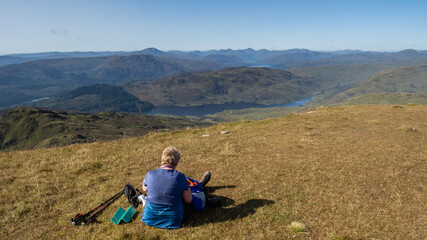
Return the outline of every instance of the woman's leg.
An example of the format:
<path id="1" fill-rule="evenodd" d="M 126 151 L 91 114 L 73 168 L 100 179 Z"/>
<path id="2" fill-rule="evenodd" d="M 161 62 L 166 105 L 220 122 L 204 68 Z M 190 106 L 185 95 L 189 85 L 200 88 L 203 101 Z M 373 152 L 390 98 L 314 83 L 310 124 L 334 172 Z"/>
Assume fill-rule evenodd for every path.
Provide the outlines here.
<path id="1" fill-rule="evenodd" d="M 208 170 L 207 173 L 206 171 L 202 177 L 199 182 L 202 186 L 204 188 L 206 184 L 210 181 L 211 175 L 211 174 Z"/>
<path id="2" fill-rule="evenodd" d="M 192 213 L 192 207 L 191 203 L 187 204 L 188 203 L 184 204 L 184 214 L 182 223 L 187 223 L 189 220 Z"/>

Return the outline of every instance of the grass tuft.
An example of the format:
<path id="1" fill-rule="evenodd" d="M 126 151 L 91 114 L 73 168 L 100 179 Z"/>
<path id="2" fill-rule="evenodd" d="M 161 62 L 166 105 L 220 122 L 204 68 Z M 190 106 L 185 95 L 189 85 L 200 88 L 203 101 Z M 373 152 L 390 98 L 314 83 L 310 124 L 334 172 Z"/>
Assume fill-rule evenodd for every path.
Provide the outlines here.
<path id="1" fill-rule="evenodd" d="M 288 227 L 289 229 L 295 233 L 308 232 L 308 230 L 305 224 L 301 223 L 302 222 L 293 221 Z"/>
<path id="2" fill-rule="evenodd" d="M 409 132 L 417 132 L 417 129 L 413 127 L 403 126 L 398 129 Z"/>
<path id="3" fill-rule="evenodd" d="M 95 169 L 101 169 L 103 165 L 101 162 L 96 162 L 92 164 L 92 168 Z"/>

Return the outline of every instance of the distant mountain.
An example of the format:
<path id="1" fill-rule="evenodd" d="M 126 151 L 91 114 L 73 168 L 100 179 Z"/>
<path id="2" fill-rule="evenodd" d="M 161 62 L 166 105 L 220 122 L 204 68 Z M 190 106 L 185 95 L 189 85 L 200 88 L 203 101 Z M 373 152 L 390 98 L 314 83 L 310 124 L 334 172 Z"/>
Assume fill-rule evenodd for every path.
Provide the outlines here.
<path id="1" fill-rule="evenodd" d="M 136 81 L 151 81 L 162 77 L 169 76 L 182 71 L 188 72 L 195 71 L 203 71 L 221 68 L 221 65 L 199 60 L 199 61 L 192 60 L 174 59 L 159 57 L 151 55 L 132 55 L 128 56 L 111 56 L 103 63 L 89 71 L 88 75 L 97 78 L 95 79 L 111 80 L 105 83 L 114 84 L 121 84 Z"/>
<path id="2" fill-rule="evenodd" d="M 25 62 L 27 62 L 21 58 L 13 56 L 0 56 L 0 66 L 2 66 L 12 64 L 17 64 Z"/>
<path id="3" fill-rule="evenodd" d="M 99 85 L 84 86 L 71 91 L 64 95 L 25 104 L 25 106 L 50 108 L 51 109 L 68 110 L 93 113 L 104 112 L 121 112 L 141 114 L 144 112 L 148 111 L 154 106 L 150 103 L 141 101 L 137 98 L 122 89 L 122 87 L 103 84 L 97 84 Z"/>
<path id="4" fill-rule="evenodd" d="M 181 51 L 170 51 L 164 52 L 153 48 L 140 51 L 145 54 L 152 54 L 156 56 L 166 56 L 172 58 L 178 58 L 199 60 L 204 59 L 212 62 L 225 64 L 230 67 L 260 65 L 268 65 L 274 68 L 285 69 L 331 65 L 371 64 L 376 63 L 403 61 L 414 61 L 422 59 L 427 59 L 427 51 L 420 51 L 409 49 L 397 52 L 378 52 L 354 50 L 322 51 L 313 51 L 306 49 L 272 50 L 261 49 L 255 50 L 251 48 L 239 50 L 226 49 L 203 51 L 191 51 L 187 52 Z"/>
<path id="5" fill-rule="evenodd" d="M 359 64 L 380 63 L 393 62 L 406 61 L 411 60 L 409 61 L 414 61 L 422 59 L 425 60 L 427 57 L 427 51 L 417 51 L 412 49 L 408 49 L 402 51 L 389 53 L 387 52 L 363 52 L 355 54 L 347 55 L 341 55 L 321 60 L 323 61 L 319 64 Z"/>
<path id="6" fill-rule="evenodd" d="M 427 62 L 427 51 L 418 51 L 411 49 L 401 51 L 392 53 L 390 52 L 372 52 L 350 51 L 322 52 L 306 51 L 302 51 L 294 53 L 287 53 L 274 56 L 265 60 L 265 64 L 268 64 L 275 68 L 282 69 L 287 69 L 307 67 L 314 67 L 332 65 L 343 65 L 366 64 L 389 64 L 397 62 L 413 62 L 422 61 Z"/>
<path id="7" fill-rule="evenodd" d="M 314 67 L 330 65 L 342 65 L 365 64 L 392 63 L 394 62 L 427 60 L 427 51 L 418 51 L 411 49 L 395 52 L 377 52 L 354 50 L 346 50 L 323 52 L 304 49 L 274 50 L 267 50 L 263 49 L 259 50 L 249 49 L 238 50 L 226 49 L 219 50 L 184 52 L 170 51 L 177 56 L 182 57 L 186 55 L 196 56 L 201 59 L 210 55 L 216 58 L 209 58 L 209 61 L 226 64 L 229 66 L 239 66 L 266 65 L 273 68 L 284 69 L 288 69 L 308 67 Z M 233 61 L 228 60 L 233 58 Z"/>
<path id="8" fill-rule="evenodd" d="M 200 57 L 201 58 L 205 58 L 210 55 L 217 56 L 219 60 L 219 55 L 220 56 L 238 59 L 237 63 L 241 66 L 262 65 L 270 65 L 277 68 L 285 62 L 291 63 L 301 61 L 309 61 L 345 54 L 351 54 L 355 53 L 350 51 L 344 52 L 343 51 L 337 52 L 320 52 L 312 51 L 305 49 L 274 50 L 265 50 L 267 49 L 256 50 L 249 48 L 248 49 L 236 50 L 229 49 L 213 50 L 206 51 L 202 52 L 199 51 L 189 52 Z"/>
<path id="9" fill-rule="evenodd" d="M 82 86 L 98 84 L 121 85 L 137 81 L 148 81 L 174 75 L 182 71 L 187 72 L 217 70 L 227 66 L 231 67 L 250 66 L 277 68 L 283 70 L 287 69 L 307 80 L 313 81 L 319 84 L 317 91 L 322 95 L 314 101 L 320 101 L 355 86 L 361 80 L 378 71 L 395 67 L 420 65 L 427 64 L 427 51 L 418 51 L 409 49 L 398 52 L 366 52 L 355 50 L 348 50 L 329 52 L 321 52 L 304 49 L 294 49 L 278 51 L 246 49 L 240 50 L 227 49 L 204 51 L 163 51 L 153 48 L 148 48 L 140 51 L 128 52 L 55 52 L 31 54 L 16 54 L 4 56 L 0 56 L 0 61 L 21 61 L 18 59 L 35 59 L 39 58 L 48 59 L 17 64 L 12 64 L 0 67 L 0 97 L 0 108 L 8 107 L 37 99 L 56 96 Z M 347 69 L 342 72 L 337 71 L 340 69 Z M 320 75 L 315 74 L 320 70 Z"/>
<path id="10" fill-rule="evenodd" d="M 250 68 L 241 67 L 237 68 L 227 68 L 220 70 L 204 72 L 180 73 L 171 77 L 162 78 L 152 82 L 137 82 L 126 85 L 125 90 L 136 96 L 142 101 L 147 101 L 152 103 L 156 106 L 195 105 L 211 104 L 240 103 L 277 104 L 290 102 L 310 97 L 314 88 L 314 82 L 306 80 L 287 71 L 263 68 Z"/>
<path id="11" fill-rule="evenodd" d="M 222 64 L 226 66 L 243 66 L 248 65 L 238 57 L 234 55 L 227 55 L 215 54 L 211 54 L 203 58 L 205 60 L 211 62 L 219 63 Z"/>
<path id="12" fill-rule="evenodd" d="M 0 118 L 0 151 L 8 150 L 27 149 L 68 145 L 76 143 L 82 143 L 118 139 L 128 137 L 140 136 L 153 131 L 165 131 L 197 126 L 206 126 L 210 124 L 181 118 L 170 118 L 147 116 L 137 116 L 118 113 L 102 113 L 94 115 L 84 115 L 67 112 L 43 109 L 29 108 L 13 109 Z"/>
<path id="13" fill-rule="evenodd" d="M 95 57 L 118 56 L 143 55 L 150 55 L 169 58 L 199 60 L 203 58 L 198 53 L 197 55 L 198 51 L 187 52 L 181 51 L 162 51 L 155 48 L 145 48 L 147 49 L 136 51 L 110 51 L 92 52 L 94 51 L 84 52 L 77 51 L 69 52 L 48 52 L 34 53 L 12 54 L 0 56 L 0 66 L 3 66 L 11 64 L 17 64 L 34 61 L 43 60 L 65 58 L 84 58 Z"/>
<path id="14" fill-rule="evenodd" d="M 178 58 L 176 54 L 169 52 L 162 51 L 155 48 L 147 48 L 145 49 L 140 51 L 136 51 L 132 52 L 132 55 L 150 55 L 162 57 L 174 58 Z"/>
<path id="15" fill-rule="evenodd" d="M 284 69 L 289 69 L 293 68 L 302 67 L 315 66 L 317 61 L 323 59 L 332 57 L 338 55 L 333 52 L 322 52 L 312 51 L 304 49 L 292 50 L 281 52 L 283 53 L 275 54 L 274 56 L 268 57 L 258 61 L 258 64 L 263 64 L 270 65 L 275 68 Z"/>
<path id="16" fill-rule="evenodd" d="M 379 72 L 368 78 L 362 81 L 356 86 L 344 92 L 338 94 L 329 101 L 332 103 L 336 103 L 346 101 L 351 98 L 365 94 L 372 93 L 398 92 L 407 93 L 427 93 L 427 65 L 421 66 L 396 68 Z"/>
<path id="17" fill-rule="evenodd" d="M 269 56 L 275 55 L 279 53 L 278 51 L 260 50 L 255 50 L 251 48 L 247 48 L 247 49 L 238 50 L 226 49 L 216 50 L 212 50 L 204 52 L 204 56 L 213 55 L 234 56 L 241 60 L 241 61 L 246 63 L 249 64 L 256 63 L 260 60 Z"/>
<path id="18" fill-rule="evenodd" d="M 46 97 L 50 97 L 84 85 L 96 84 L 98 80 L 88 76 L 87 72 L 92 68 L 97 66 L 106 60 L 106 58 L 84 58 L 82 59 L 72 59 L 44 60 L 0 67 L 0 100 L 0 107 L 8 107 L 12 105 L 21 103 L 35 99 Z"/>
<path id="19" fill-rule="evenodd" d="M 66 92 L 81 86 L 104 83 L 114 85 L 122 85 L 134 81 L 151 81 L 158 78 L 172 75 L 181 71 L 202 71 L 218 69 L 223 65 L 201 61 L 164 58 L 151 55 L 132 55 L 128 56 L 116 56 L 85 58 L 74 58 L 43 60 L 11 65 L 0 67 L 0 103 L 0 107 L 8 107 L 14 104 L 18 104 L 35 99 L 55 96 Z"/>
<path id="20" fill-rule="evenodd" d="M 27 62 L 31 61 L 64 58 L 79 58 L 111 56 L 150 55 L 175 59 L 201 60 L 207 58 L 210 62 L 225 64 L 230 67 L 240 66 L 263 65 L 268 65 L 275 68 L 284 69 L 340 64 L 357 64 L 376 63 L 380 61 L 389 61 L 412 60 L 416 58 L 427 58 L 427 51 L 418 51 L 411 49 L 404 50 L 399 52 L 372 52 L 356 50 L 321 51 L 313 51 L 305 49 L 273 50 L 259 49 L 261 50 L 255 50 L 251 48 L 238 50 L 226 49 L 203 51 L 180 51 L 174 50 L 166 51 L 162 51 L 155 48 L 145 48 L 147 49 L 136 51 L 115 51 L 93 52 L 52 52 L 24 54 L 13 54 L 0 56 L 0 66 Z M 216 57 L 207 57 L 210 55 Z M 224 59 L 230 59 L 225 62 Z"/>
<path id="21" fill-rule="evenodd" d="M 123 52 L 113 52 L 109 51 L 103 52 L 79 52 L 47 52 L 39 53 L 17 54 L 13 54 L 0 56 L 0 66 L 3 66 L 13 64 L 17 64 L 41 60 L 57 59 L 62 58 L 78 58 L 99 57 L 115 55 L 130 55 L 129 53 Z"/>

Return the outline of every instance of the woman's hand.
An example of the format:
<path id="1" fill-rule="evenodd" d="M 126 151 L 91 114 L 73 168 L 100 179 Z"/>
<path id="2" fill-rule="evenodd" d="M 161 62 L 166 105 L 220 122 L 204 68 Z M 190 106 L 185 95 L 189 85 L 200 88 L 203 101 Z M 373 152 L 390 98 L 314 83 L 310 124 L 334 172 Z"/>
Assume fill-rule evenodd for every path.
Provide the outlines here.
<path id="1" fill-rule="evenodd" d="M 145 184 L 145 180 L 144 179 L 142 186 L 142 190 L 145 192 L 147 192 L 147 187 L 143 184 Z"/>

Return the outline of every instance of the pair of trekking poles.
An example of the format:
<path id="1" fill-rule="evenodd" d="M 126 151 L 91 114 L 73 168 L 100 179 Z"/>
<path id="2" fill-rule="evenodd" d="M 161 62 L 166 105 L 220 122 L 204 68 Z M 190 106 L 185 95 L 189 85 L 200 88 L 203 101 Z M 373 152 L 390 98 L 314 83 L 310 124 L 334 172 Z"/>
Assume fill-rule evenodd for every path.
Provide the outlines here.
<path id="1" fill-rule="evenodd" d="M 71 219 L 72 225 L 76 226 L 79 225 L 86 225 L 90 223 L 93 223 L 98 222 L 97 217 L 110 205 L 124 194 L 128 199 L 129 203 L 135 208 L 137 208 L 139 203 L 138 202 L 137 197 L 138 199 L 138 194 L 140 195 L 142 194 L 139 190 L 135 188 L 129 183 L 127 185 L 126 183 L 124 190 L 122 190 L 116 194 L 112 197 L 105 201 L 100 204 L 86 213 L 85 214 L 79 213 L 73 218 Z"/>

